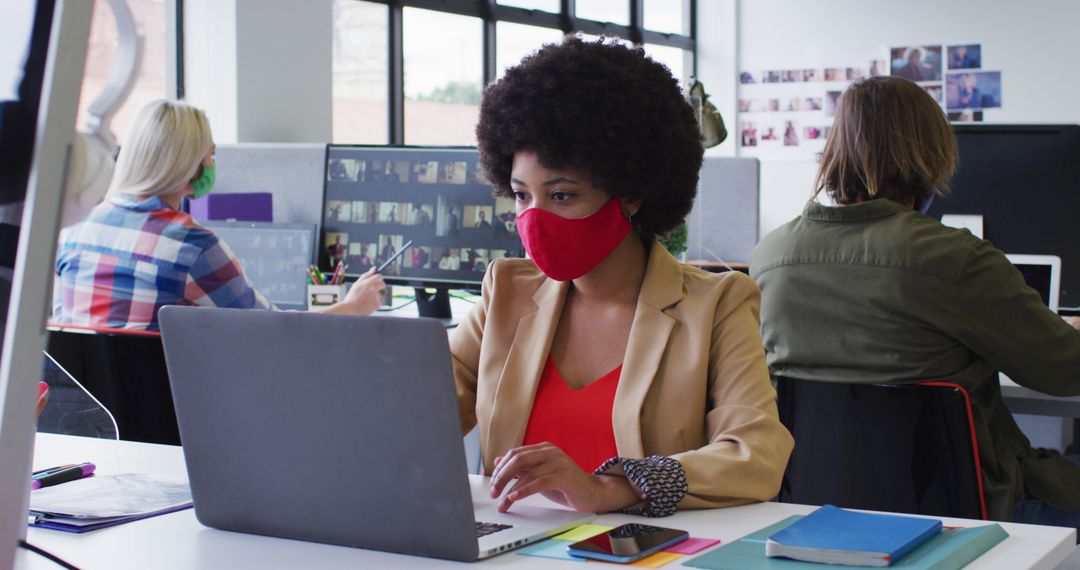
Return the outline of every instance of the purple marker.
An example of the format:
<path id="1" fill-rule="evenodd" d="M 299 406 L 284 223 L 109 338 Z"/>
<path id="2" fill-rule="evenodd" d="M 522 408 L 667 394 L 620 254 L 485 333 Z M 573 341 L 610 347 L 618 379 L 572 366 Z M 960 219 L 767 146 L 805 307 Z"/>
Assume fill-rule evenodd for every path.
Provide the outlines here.
<path id="1" fill-rule="evenodd" d="M 92 463 L 84 463 L 65 469 L 61 470 L 33 480 L 31 486 L 33 491 L 34 490 L 75 480 L 92 475 L 97 467 Z"/>

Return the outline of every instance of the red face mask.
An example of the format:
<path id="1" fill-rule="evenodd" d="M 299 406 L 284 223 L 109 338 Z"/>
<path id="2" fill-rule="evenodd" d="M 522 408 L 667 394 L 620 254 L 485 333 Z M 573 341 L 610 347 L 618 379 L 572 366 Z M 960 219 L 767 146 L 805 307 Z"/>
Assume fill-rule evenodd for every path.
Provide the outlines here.
<path id="1" fill-rule="evenodd" d="M 565 218 L 539 208 L 530 208 L 516 217 L 517 229 L 527 253 L 541 271 L 550 278 L 559 281 L 573 280 L 586 274 L 611 253 L 631 231 L 631 224 L 621 211 L 619 199 L 612 199 L 594 213 L 582 218 Z"/>

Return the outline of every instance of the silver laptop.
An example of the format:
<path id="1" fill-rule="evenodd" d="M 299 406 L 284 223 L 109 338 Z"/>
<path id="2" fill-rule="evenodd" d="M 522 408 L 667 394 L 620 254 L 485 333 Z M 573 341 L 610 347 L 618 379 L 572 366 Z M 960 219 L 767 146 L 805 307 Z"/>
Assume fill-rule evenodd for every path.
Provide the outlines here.
<path id="1" fill-rule="evenodd" d="M 430 320 L 167 306 L 160 311 L 161 330 L 196 514 L 202 524 L 219 529 L 465 561 L 488 557 L 568 530 L 592 519 L 593 514 L 514 505 L 508 513 L 497 513 L 495 501 L 486 496 L 487 485 L 469 485 L 446 331 L 438 321 Z"/>

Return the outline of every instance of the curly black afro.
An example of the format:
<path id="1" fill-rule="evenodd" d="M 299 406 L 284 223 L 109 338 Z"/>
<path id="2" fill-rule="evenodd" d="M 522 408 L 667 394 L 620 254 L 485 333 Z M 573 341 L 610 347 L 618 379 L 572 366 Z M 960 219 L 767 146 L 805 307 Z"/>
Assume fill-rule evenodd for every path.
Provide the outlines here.
<path id="1" fill-rule="evenodd" d="M 693 204 L 703 152 L 700 131 L 692 110 L 667 67 L 646 57 L 643 51 L 602 39 L 591 43 L 568 36 L 560 45 L 548 45 L 507 71 L 504 77 L 485 88 L 477 131 L 481 168 L 494 187 L 496 195 L 509 196 L 513 153 L 532 149 L 546 168 L 574 167 L 591 174 L 593 184 L 615 197 L 641 202 L 641 209 L 631 220 L 640 233 L 649 237 L 665 234 L 683 223 Z"/>

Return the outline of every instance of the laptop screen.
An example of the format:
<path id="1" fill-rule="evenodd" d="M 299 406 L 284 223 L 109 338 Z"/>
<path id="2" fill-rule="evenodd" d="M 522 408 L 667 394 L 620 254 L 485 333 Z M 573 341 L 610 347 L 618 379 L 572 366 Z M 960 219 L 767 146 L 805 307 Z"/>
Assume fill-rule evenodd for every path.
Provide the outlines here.
<path id="1" fill-rule="evenodd" d="M 1042 299 L 1044 304 L 1050 306 L 1052 266 L 1047 264 L 1016 264 L 1015 266 L 1021 273 L 1028 286 L 1036 290 Z"/>

